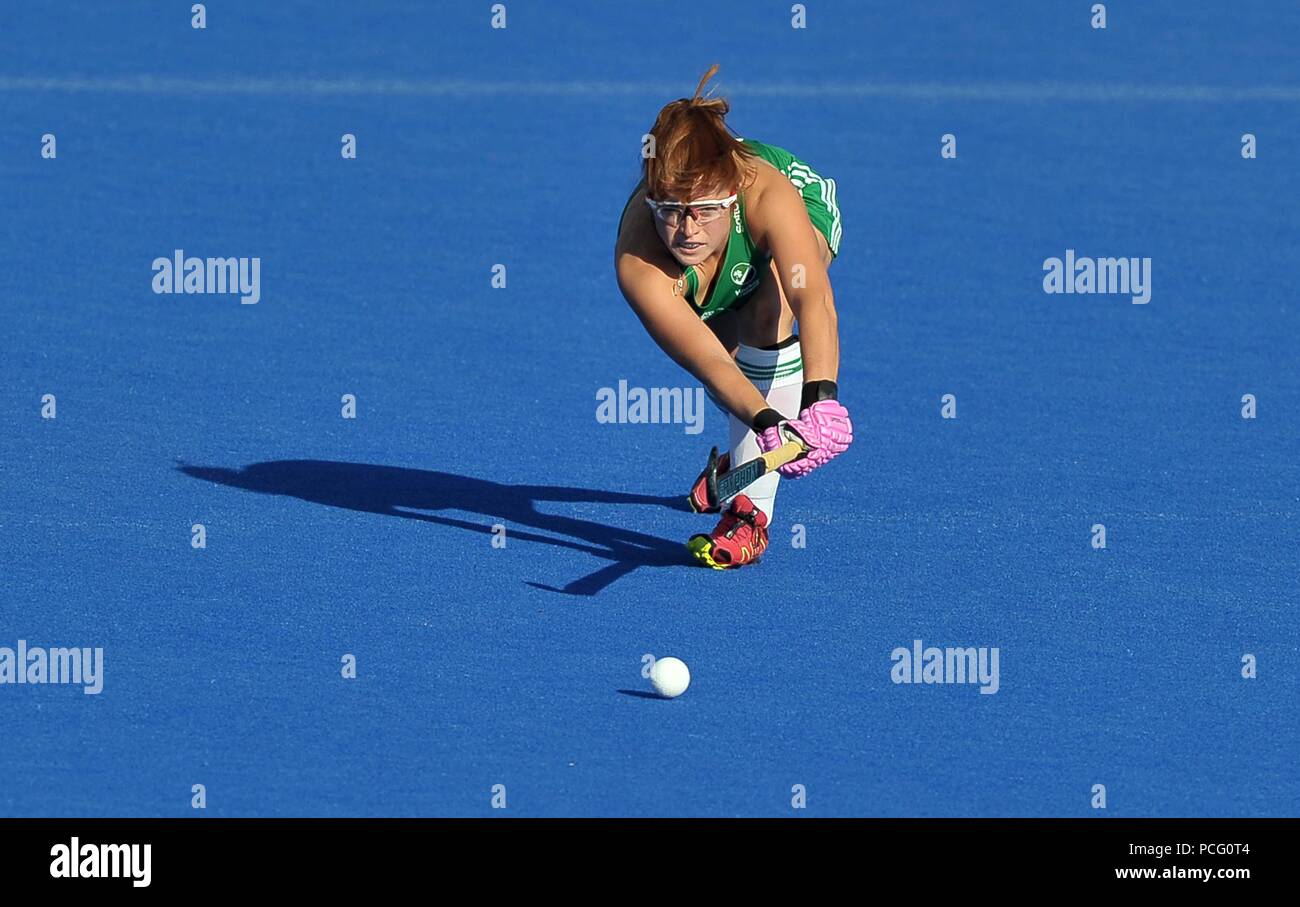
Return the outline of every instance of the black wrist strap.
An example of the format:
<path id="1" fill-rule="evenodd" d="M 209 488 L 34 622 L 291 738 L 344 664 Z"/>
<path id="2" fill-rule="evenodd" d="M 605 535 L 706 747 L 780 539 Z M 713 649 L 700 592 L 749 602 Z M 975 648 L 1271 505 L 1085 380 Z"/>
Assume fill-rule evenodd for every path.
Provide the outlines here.
<path id="1" fill-rule="evenodd" d="M 754 431 L 760 434 L 768 428 L 773 427 L 780 423 L 785 418 L 776 410 L 772 408 L 766 408 L 755 415 L 752 424 Z"/>
<path id="2" fill-rule="evenodd" d="M 823 400 L 837 400 L 838 388 L 836 381 L 826 380 L 817 380 L 804 383 L 800 408 L 800 412 L 807 408 L 813 403 Z"/>

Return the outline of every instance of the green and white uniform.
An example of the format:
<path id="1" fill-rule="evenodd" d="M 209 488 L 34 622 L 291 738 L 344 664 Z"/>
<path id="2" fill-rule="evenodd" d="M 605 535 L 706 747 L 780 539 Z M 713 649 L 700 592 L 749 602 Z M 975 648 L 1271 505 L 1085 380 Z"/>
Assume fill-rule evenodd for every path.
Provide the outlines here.
<path id="1" fill-rule="evenodd" d="M 760 253 L 750 233 L 744 211 L 745 201 L 743 193 L 730 208 L 732 230 L 710 297 L 702 300 L 699 277 L 694 266 L 686 268 L 686 298 L 700 317 L 706 320 L 717 313 L 742 306 L 758 286 L 762 273 L 770 266 L 770 256 Z M 742 143 L 785 175 L 802 194 L 812 224 L 825 238 L 833 257 L 838 255 L 841 232 L 841 216 L 836 200 L 835 180 L 821 177 L 805 163 L 783 148 L 753 140 L 741 139 Z"/>

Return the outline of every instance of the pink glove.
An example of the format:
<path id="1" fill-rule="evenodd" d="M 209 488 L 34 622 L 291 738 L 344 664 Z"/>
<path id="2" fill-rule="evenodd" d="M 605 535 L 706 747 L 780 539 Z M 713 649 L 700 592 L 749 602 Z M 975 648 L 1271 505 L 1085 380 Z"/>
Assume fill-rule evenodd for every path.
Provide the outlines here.
<path id="1" fill-rule="evenodd" d="M 822 400 L 813 403 L 801 412 L 799 418 L 770 427 L 757 436 L 759 447 L 765 453 L 777 449 L 786 442 L 781 433 L 783 427 L 796 433 L 810 449 L 804 457 L 777 468 L 780 474 L 789 478 L 802 477 L 847 450 L 852 441 L 852 425 L 847 411 L 837 400 Z"/>

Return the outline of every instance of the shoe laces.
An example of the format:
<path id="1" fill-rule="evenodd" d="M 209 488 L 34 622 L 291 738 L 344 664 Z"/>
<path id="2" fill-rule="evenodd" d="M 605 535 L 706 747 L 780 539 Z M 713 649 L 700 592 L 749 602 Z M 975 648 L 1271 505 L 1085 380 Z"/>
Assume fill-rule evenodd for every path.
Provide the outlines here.
<path id="1" fill-rule="evenodd" d="M 751 510 L 744 512 L 737 512 L 734 507 L 727 510 L 723 523 L 724 535 L 728 538 L 733 538 L 742 527 L 748 526 L 752 534 L 756 533 L 757 525 L 756 510 Z"/>

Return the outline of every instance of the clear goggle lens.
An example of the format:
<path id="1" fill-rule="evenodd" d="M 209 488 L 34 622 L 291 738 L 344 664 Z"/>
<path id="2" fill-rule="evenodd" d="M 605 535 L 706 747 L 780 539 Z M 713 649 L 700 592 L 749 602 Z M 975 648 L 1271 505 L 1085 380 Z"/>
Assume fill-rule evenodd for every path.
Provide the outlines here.
<path id="1" fill-rule="evenodd" d="M 687 205 L 655 201 L 647 199 L 647 202 L 654 211 L 656 216 L 661 222 L 670 227 L 677 227 L 689 211 L 698 225 L 707 225 L 724 216 L 728 208 L 737 199 L 734 195 L 724 199 L 704 201 Z"/>

